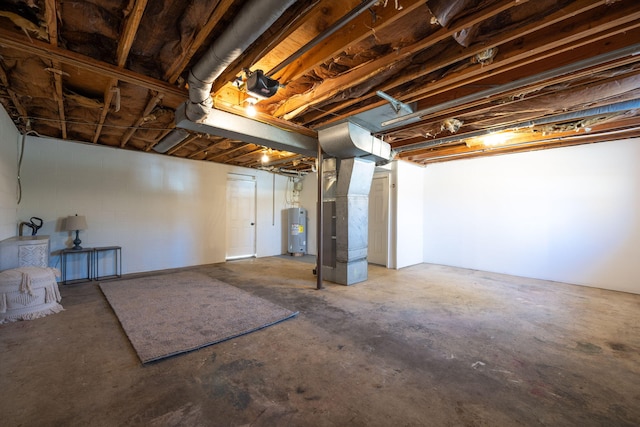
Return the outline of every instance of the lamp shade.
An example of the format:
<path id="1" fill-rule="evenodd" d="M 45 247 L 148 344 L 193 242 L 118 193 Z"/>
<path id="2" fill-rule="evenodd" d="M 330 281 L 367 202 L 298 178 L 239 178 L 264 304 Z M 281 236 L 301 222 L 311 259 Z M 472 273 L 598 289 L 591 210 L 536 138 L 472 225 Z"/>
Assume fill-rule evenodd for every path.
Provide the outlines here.
<path id="1" fill-rule="evenodd" d="M 83 230 L 87 229 L 87 224 L 85 216 L 80 216 L 76 215 L 74 216 L 70 216 L 66 218 L 65 225 L 65 231 L 72 231 Z"/>

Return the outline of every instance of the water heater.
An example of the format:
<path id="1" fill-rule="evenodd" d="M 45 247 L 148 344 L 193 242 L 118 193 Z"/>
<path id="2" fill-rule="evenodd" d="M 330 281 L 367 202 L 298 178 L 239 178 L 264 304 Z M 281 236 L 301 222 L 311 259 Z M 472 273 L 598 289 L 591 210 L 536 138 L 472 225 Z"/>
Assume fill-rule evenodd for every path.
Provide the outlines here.
<path id="1" fill-rule="evenodd" d="M 304 255 L 307 251 L 307 241 L 306 237 L 307 233 L 306 228 L 306 216 L 307 214 L 306 209 L 302 208 L 287 208 L 288 228 L 288 252 L 293 255 Z"/>

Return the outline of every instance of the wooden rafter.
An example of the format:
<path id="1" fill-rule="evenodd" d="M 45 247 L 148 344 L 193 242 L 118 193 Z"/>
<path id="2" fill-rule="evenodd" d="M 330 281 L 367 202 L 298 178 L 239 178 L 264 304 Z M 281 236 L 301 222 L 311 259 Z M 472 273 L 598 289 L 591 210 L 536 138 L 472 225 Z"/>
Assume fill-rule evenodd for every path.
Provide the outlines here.
<path id="1" fill-rule="evenodd" d="M 278 108 L 274 115 L 278 117 L 283 117 L 289 120 L 300 114 L 310 106 L 323 102 L 348 88 L 369 80 L 372 76 L 385 70 L 391 65 L 403 59 L 407 60 L 416 53 L 450 38 L 457 32 L 490 18 L 507 9 L 522 3 L 516 0 L 510 0 L 501 2 L 490 8 L 484 9 L 477 14 L 460 21 L 457 25 L 451 28 L 443 28 L 422 41 L 398 50 L 363 65 L 352 71 L 325 82 L 314 89 L 302 95 L 289 99 Z"/>
<path id="2" fill-rule="evenodd" d="M 384 84 L 380 89 L 391 94 L 396 88 L 410 81 L 418 79 L 435 71 L 472 57 L 490 47 L 499 46 L 499 55 L 492 64 L 480 66 L 451 75 L 426 85 L 420 90 L 413 90 L 407 94 L 393 94 L 399 99 L 405 102 L 411 102 L 459 87 L 472 84 L 490 73 L 494 73 L 499 69 L 503 72 L 510 71 L 517 66 L 528 65 L 543 58 L 542 54 L 555 55 L 562 44 L 557 41 L 553 43 L 543 34 L 553 35 L 553 40 L 557 40 L 557 31 L 564 29 L 567 16 L 575 16 L 592 11 L 598 6 L 604 5 L 605 1 L 595 2 L 587 0 L 580 0 L 540 20 L 529 24 L 516 30 L 501 33 L 489 41 L 485 41 L 480 45 L 474 46 L 449 53 L 440 57 L 434 62 L 416 72 L 403 75 Z M 572 47 L 571 43 L 597 32 L 598 30 L 586 28 L 581 32 L 572 26 L 566 26 L 565 31 L 573 31 L 564 38 L 564 44 L 568 49 Z M 365 101 L 376 94 L 371 94 L 355 100 L 348 100 L 331 109 L 325 109 L 323 113 L 315 115 L 313 119 L 316 120 L 329 114 L 336 114 L 354 104 Z M 522 45 L 521 38 L 524 34 L 531 35 L 531 43 L 524 43 L 525 49 L 508 54 L 508 49 L 503 46 L 519 39 L 515 49 Z M 599 10 L 593 14 L 600 17 L 601 32 L 612 26 L 607 22 L 610 17 L 603 18 Z M 384 101 L 368 104 L 367 108 L 382 105 Z M 559 29 L 548 30 L 557 24 Z M 575 22 L 580 22 L 581 17 L 577 17 Z M 598 23 L 589 21 L 595 27 Z M 512 64 L 512 68 L 506 68 L 508 64 Z M 351 114 L 358 112 L 350 110 Z"/>
<path id="3" fill-rule="evenodd" d="M 53 74 L 55 99 L 58 105 L 59 122 L 62 138 L 67 140 L 67 130 L 65 116 L 65 108 L 63 90 L 61 63 L 57 60 L 51 60 L 51 66 L 50 70 Z M 58 46 L 57 15 L 57 4 L 56 0 L 45 0 L 45 16 L 49 39 L 49 43 L 53 46 Z"/>
<path id="4" fill-rule="evenodd" d="M 3 46 L 19 50 L 42 58 L 59 60 L 61 63 L 77 67 L 97 74 L 127 82 L 150 90 L 178 96 L 185 97 L 187 93 L 185 90 L 156 79 L 122 68 L 67 50 L 52 46 L 48 44 L 35 39 L 30 40 L 25 36 L 0 27 L 0 46 Z"/>
<path id="5" fill-rule="evenodd" d="M 292 15 L 284 27 L 269 37 L 260 38 L 244 52 L 240 56 L 237 60 L 222 73 L 213 85 L 213 90 L 216 98 L 229 87 L 241 70 L 246 68 L 254 70 L 259 69 L 266 71 L 272 67 L 266 63 L 272 63 L 274 55 L 280 62 L 282 53 L 272 55 L 284 42 L 287 46 L 284 51 L 289 51 L 293 45 L 295 49 L 305 43 L 292 40 L 298 27 L 305 27 L 304 32 L 309 33 L 314 28 L 320 28 L 324 26 L 324 22 L 347 5 L 355 0 L 346 1 L 336 0 L 323 1 L 321 10 L 315 7 L 309 7 L 309 3 L 317 6 L 318 0 L 312 2 L 299 2 L 291 7 Z"/>
<path id="6" fill-rule="evenodd" d="M 475 115 L 488 114 L 496 109 L 511 105 L 517 110 L 517 104 L 534 99 L 544 97 L 561 92 L 562 85 L 571 81 L 603 72 L 609 69 L 621 67 L 636 61 L 634 57 L 627 57 L 616 61 L 564 75 L 548 80 L 536 82 L 525 87 L 488 97 L 456 107 L 449 108 L 438 112 L 422 116 L 422 122 L 415 125 L 410 125 L 384 133 L 385 138 L 390 138 L 394 143 L 394 147 L 404 145 L 399 142 L 406 138 L 396 138 L 396 133 L 404 133 L 424 126 L 426 121 L 439 121 L 449 117 L 458 117 L 463 114 L 471 112 Z M 629 79 L 637 79 L 638 71 L 633 72 L 629 71 Z M 558 89 L 541 93 L 543 87 L 557 87 Z M 523 97 L 517 96 L 523 93 L 531 93 L 534 95 Z M 619 76 L 604 81 L 620 81 Z M 592 87 L 604 84 L 602 82 L 588 84 Z M 482 122 L 475 121 L 476 126 Z"/>
<path id="7" fill-rule="evenodd" d="M 216 146 L 221 144 L 223 143 L 227 143 L 231 144 L 227 140 L 221 137 L 214 137 L 215 139 L 212 143 L 208 144 L 200 149 L 190 154 L 189 154 L 188 158 L 192 159 L 196 157 L 201 154 L 205 153 L 205 155 L 210 150 L 215 149 Z"/>
<path id="8" fill-rule="evenodd" d="M 375 8 L 375 15 L 364 13 L 352 20 L 349 25 L 339 32 L 339 36 L 319 45 L 302 56 L 296 61 L 274 76 L 282 83 L 295 80 L 319 65 L 336 56 L 350 46 L 354 46 L 373 34 L 381 31 L 408 15 L 423 7 L 425 2 L 421 0 L 403 0 L 401 10 L 397 10 L 390 4 L 385 7 Z"/>
<path id="9" fill-rule="evenodd" d="M 246 148 L 249 144 L 242 144 L 238 146 L 224 151 L 219 153 L 217 153 L 207 157 L 206 160 L 211 161 L 215 161 L 223 157 L 228 156 Z"/>
<path id="10" fill-rule="evenodd" d="M 223 16 L 234 2 L 233 0 L 222 0 L 215 8 L 212 14 L 205 25 L 197 34 L 189 44 L 188 48 L 183 50 L 182 52 L 165 72 L 164 77 L 169 83 L 175 83 L 193 56 L 202 45 Z"/>
<path id="11" fill-rule="evenodd" d="M 164 96 L 164 94 L 155 93 L 149 101 L 146 106 L 141 116 L 131 128 L 127 130 L 123 136 L 120 142 L 120 147 L 123 148 L 127 143 L 133 135 L 139 126 L 143 124 L 145 119 L 162 100 Z"/>
<path id="12" fill-rule="evenodd" d="M 21 103 L 16 93 L 12 90 L 10 88 L 8 77 L 3 67 L 0 65 L 0 82 L 5 86 L 13 104 L 19 115 L 27 124 L 27 131 L 29 127 L 27 120 L 28 115 L 27 111 Z"/>
<path id="13" fill-rule="evenodd" d="M 200 137 L 198 134 L 191 134 L 183 141 L 171 149 L 167 151 L 167 155 L 172 155 L 187 145 L 191 143 L 195 140 Z"/>
<path id="14" fill-rule="evenodd" d="M 136 34 L 145 8 L 148 0 L 131 0 L 125 11 L 126 19 L 126 23 L 121 37 L 119 41 L 116 56 L 117 67 L 124 68 L 128 56 Z M 111 103 L 118 86 L 118 78 L 112 77 L 107 85 L 104 94 L 104 106 L 99 119 L 93 139 L 93 143 L 97 143 L 110 108 Z"/>

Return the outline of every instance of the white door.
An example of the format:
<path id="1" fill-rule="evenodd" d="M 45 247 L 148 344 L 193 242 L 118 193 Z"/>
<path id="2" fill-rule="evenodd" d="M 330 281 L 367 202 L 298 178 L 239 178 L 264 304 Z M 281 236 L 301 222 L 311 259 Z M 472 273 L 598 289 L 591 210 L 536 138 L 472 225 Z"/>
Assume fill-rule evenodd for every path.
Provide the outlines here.
<path id="1" fill-rule="evenodd" d="M 382 175 L 380 176 L 374 176 L 369 197 L 368 246 L 368 262 L 385 266 L 388 265 L 389 207 L 389 175 Z"/>
<path id="2" fill-rule="evenodd" d="M 226 260 L 251 257 L 256 255 L 256 229 L 255 225 L 256 219 L 256 185 L 254 177 L 229 175 L 227 182 L 227 230 Z"/>

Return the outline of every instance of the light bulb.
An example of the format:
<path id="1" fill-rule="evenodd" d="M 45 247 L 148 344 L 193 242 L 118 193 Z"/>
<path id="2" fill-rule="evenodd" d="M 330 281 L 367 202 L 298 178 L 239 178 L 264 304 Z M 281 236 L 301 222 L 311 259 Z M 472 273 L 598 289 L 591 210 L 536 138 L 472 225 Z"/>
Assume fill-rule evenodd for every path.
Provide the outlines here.
<path id="1" fill-rule="evenodd" d="M 261 162 L 263 163 L 267 163 L 269 161 L 269 157 L 266 151 L 264 152 L 263 153 L 263 154 L 261 158 Z"/>
<path id="2" fill-rule="evenodd" d="M 504 133 L 492 133 L 490 134 L 485 136 L 483 142 L 485 146 L 493 146 L 502 145 L 506 143 L 508 139 L 508 135 Z"/>
<path id="3" fill-rule="evenodd" d="M 258 99 L 251 97 L 249 97 L 244 100 L 247 104 L 245 111 L 248 116 L 253 117 L 257 114 L 257 109 L 256 111 L 255 105 L 258 101 Z"/>

